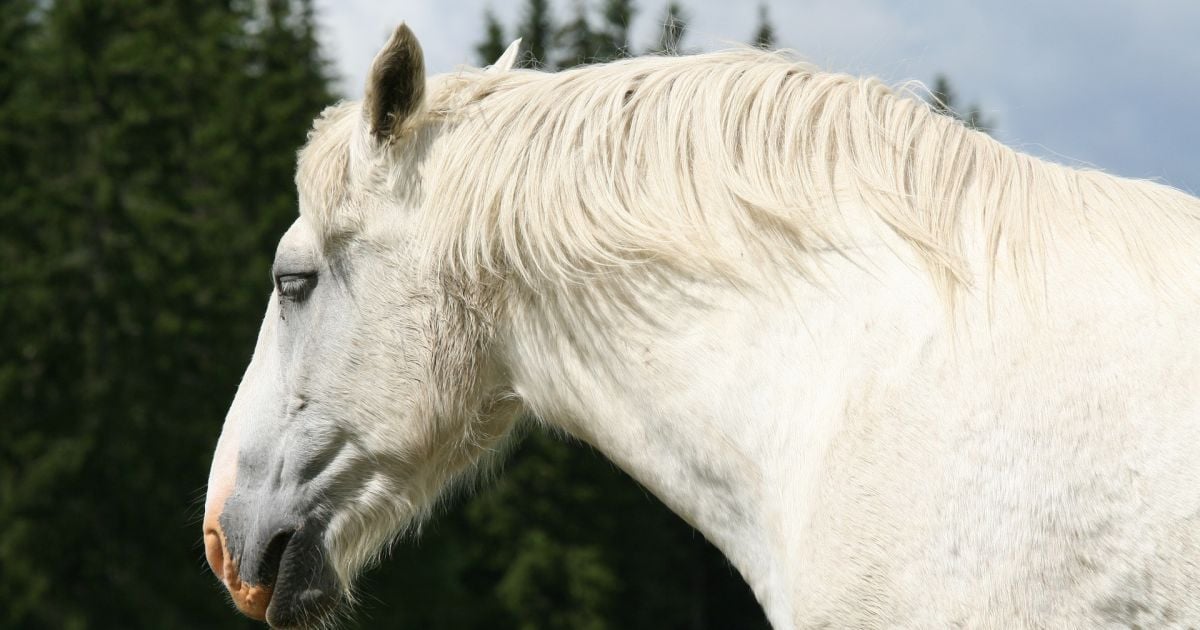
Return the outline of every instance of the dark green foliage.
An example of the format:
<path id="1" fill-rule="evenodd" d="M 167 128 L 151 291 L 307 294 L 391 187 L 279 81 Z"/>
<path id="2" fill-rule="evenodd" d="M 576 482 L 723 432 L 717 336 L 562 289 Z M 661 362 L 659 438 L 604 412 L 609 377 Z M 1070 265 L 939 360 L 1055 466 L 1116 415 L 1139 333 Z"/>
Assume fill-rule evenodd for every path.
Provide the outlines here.
<path id="1" fill-rule="evenodd" d="M 629 36 L 630 28 L 636 13 L 636 9 L 632 0 L 604 0 L 602 11 L 603 22 L 598 34 L 600 43 L 597 57 L 606 60 L 615 59 L 626 56 L 633 56 Z"/>
<path id="2" fill-rule="evenodd" d="M 0 19 L 6 55 L 0 78 L 4 195 L 0 195 L 0 417 L 0 627 L 236 627 L 238 622 L 203 563 L 198 526 L 198 505 L 216 435 L 250 351 L 269 289 L 267 273 L 275 242 L 297 212 L 293 189 L 294 154 L 313 118 L 331 99 L 318 53 L 308 2 L 219 3 L 62 0 L 54 3 L 5 4 Z"/>
<path id="3" fill-rule="evenodd" d="M 485 11 L 485 39 L 476 46 L 476 50 L 480 66 L 484 67 L 494 63 L 504 52 L 509 44 L 505 40 L 502 26 L 492 11 Z"/>
<path id="4" fill-rule="evenodd" d="M 758 20 L 758 24 L 753 42 L 755 46 L 764 49 L 775 49 L 776 41 L 775 29 L 770 20 L 767 6 L 764 2 L 759 5 Z"/>
<path id="5" fill-rule="evenodd" d="M 566 68 L 592 62 L 601 58 L 605 42 L 603 35 L 594 31 L 589 19 L 587 6 L 583 0 L 576 0 L 573 10 L 573 16 L 571 20 L 562 26 L 558 33 L 558 45 L 562 51 L 556 64 L 558 68 Z"/>
<path id="6" fill-rule="evenodd" d="M 985 118 L 981 109 L 978 104 L 972 104 L 964 111 L 959 106 L 957 96 L 945 75 L 937 74 L 931 92 L 930 105 L 937 112 L 951 116 L 960 120 L 967 126 L 973 129 L 987 133 L 995 126 L 994 121 Z"/>
<path id="7" fill-rule="evenodd" d="M 523 65 L 534 67 L 546 67 L 552 60 L 550 53 L 554 44 L 553 39 L 556 31 L 550 11 L 549 0 L 527 0 L 520 28 L 520 35 L 523 39 L 522 44 L 522 49 L 525 53 L 521 60 Z"/>

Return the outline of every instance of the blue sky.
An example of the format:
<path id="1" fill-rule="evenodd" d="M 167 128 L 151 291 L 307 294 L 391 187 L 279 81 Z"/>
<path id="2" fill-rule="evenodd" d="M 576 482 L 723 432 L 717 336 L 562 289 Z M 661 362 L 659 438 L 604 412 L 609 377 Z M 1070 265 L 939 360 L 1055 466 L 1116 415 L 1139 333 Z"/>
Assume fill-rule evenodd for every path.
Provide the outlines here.
<path id="1" fill-rule="evenodd" d="M 994 135 L 1014 148 L 1068 164 L 1089 165 L 1124 176 L 1151 178 L 1200 194 L 1200 0 L 989 1 L 917 0 L 805 0 L 766 2 L 781 45 L 825 69 L 877 76 L 892 84 L 912 79 L 929 82 L 938 71 L 949 75 L 962 102 L 978 102 L 997 125 Z M 370 60 L 395 24 L 406 20 L 421 40 L 431 73 L 451 71 L 458 64 L 474 64 L 474 46 L 481 39 L 483 9 L 490 6 L 507 27 L 517 23 L 523 4 L 520 0 L 406 0 L 402 2 L 374 2 L 367 0 L 317 0 L 323 41 L 345 96 L 358 98 Z M 686 46 L 707 51 L 750 39 L 755 28 L 758 3 L 726 0 L 681 0 L 691 18 Z M 633 25 L 634 49 L 646 48 L 655 41 L 667 0 L 643 0 Z M 568 17 L 574 0 L 556 0 L 552 4 L 559 18 Z"/>

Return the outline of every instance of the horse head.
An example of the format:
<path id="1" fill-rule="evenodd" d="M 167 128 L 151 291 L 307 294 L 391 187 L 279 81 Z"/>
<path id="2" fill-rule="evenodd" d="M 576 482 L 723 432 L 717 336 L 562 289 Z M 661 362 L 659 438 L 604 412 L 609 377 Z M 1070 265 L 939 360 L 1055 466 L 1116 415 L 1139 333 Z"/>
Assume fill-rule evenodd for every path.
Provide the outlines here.
<path id="1" fill-rule="evenodd" d="M 490 342 L 490 298 L 418 272 L 411 227 L 419 208 L 418 159 L 396 160 L 397 155 L 419 154 L 424 138 L 420 130 L 426 83 L 421 48 L 409 28 L 400 26 L 374 61 L 363 103 L 333 107 L 318 122 L 298 163 L 301 215 L 279 242 L 272 270 L 274 287 L 251 361 L 226 418 L 211 469 L 203 525 L 207 560 L 243 613 L 281 627 L 309 626 L 330 615 L 350 597 L 354 576 L 397 535 L 427 512 L 447 486 L 500 444 L 516 416 L 515 406 L 496 373 Z M 400 174 L 406 190 L 397 195 L 397 170 Z"/>

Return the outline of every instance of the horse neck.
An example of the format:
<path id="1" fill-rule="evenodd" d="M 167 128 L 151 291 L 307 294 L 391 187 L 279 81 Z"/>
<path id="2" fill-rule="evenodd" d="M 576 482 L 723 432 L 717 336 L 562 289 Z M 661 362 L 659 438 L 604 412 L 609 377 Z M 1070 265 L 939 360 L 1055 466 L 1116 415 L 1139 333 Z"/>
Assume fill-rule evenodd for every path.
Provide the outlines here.
<path id="1" fill-rule="evenodd" d="M 700 531 L 724 553 L 752 587 L 776 628 L 791 625 L 790 596 L 797 578 L 789 573 L 803 537 L 804 515 L 822 449 L 845 403 L 839 396 L 855 362 L 876 336 L 861 331 L 864 319 L 895 311 L 873 305 L 864 293 L 859 314 L 835 307 L 829 293 L 795 277 L 789 291 L 772 296 L 723 284 L 671 281 L 638 286 L 616 298 L 595 288 L 527 295 L 512 309 L 506 351 L 516 393 L 537 417 L 594 446 Z"/>

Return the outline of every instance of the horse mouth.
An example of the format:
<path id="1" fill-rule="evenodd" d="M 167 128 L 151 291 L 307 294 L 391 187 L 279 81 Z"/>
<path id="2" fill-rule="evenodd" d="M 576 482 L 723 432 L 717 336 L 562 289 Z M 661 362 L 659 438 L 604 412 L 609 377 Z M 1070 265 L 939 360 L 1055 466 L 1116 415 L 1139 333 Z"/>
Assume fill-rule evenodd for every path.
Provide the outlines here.
<path id="1" fill-rule="evenodd" d="M 266 552 L 271 559 L 266 566 L 277 566 L 271 598 L 266 610 L 266 620 L 272 628 L 289 629 L 301 629 L 320 626 L 325 619 L 332 615 L 341 602 L 340 585 L 321 545 L 320 528 L 308 526 L 272 540 Z"/>

